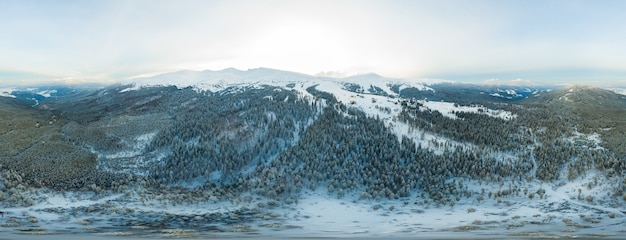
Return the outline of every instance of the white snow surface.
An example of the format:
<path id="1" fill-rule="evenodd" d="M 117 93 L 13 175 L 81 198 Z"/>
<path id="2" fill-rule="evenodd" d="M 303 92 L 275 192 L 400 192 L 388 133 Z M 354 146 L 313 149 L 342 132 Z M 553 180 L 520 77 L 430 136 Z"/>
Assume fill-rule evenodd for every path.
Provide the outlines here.
<path id="1" fill-rule="evenodd" d="M 366 93 L 371 93 L 369 90 L 371 86 L 377 87 L 389 94 L 395 93 L 389 87 L 395 85 L 400 85 L 400 90 L 405 88 L 412 87 L 416 88 L 421 91 L 435 91 L 431 88 L 426 86 L 422 83 L 418 84 L 406 80 L 387 78 L 381 76 L 376 74 L 371 73 L 369 74 L 360 75 L 337 79 L 338 80 L 345 83 L 352 83 L 361 85 L 364 89 Z"/>
<path id="2" fill-rule="evenodd" d="M 602 142 L 601 135 L 597 133 L 587 134 L 581 133 L 577 131 L 575 131 L 572 136 L 566 139 L 567 141 L 580 143 L 582 145 L 595 150 L 600 150 L 605 149 L 601 146 Z M 609 130 L 611 129 L 607 129 L 605 130 Z"/>
<path id="3" fill-rule="evenodd" d="M 181 71 L 163 74 L 151 77 L 132 79 L 122 83 L 134 86 L 121 91 L 123 92 L 136 90 L 142 87 L 155 86 L 175 86 L 179 88 L 192 87 L 198 90 L 207 90 L 215 92 L 231 87 L 258 87 L 263 85 L 267 85 L 283 87 L 288 84 L 299 84 L 299 89 L 306 89 L 307 87 L 326 82 L 331 82 L 338 86 L 344 83 L 353 83 L 361 85 L 366 89 L 371 85 L 382 89 L 389 94 L 393 94 L 388 85 L 391 84 L 398 84 L 407 87 L 414 87 L 421 90 L 426 90 L 430 89 L 423 84 L 418 80 L 408 80 L 387 78 L 374 74 L 367 74 L 341 78 L 317 77 L 309 75 L 298 73 L 265 68 L 261 68 L 251 69 L 244 71 L 233 68 L 229 68 L 224 70 L 216 71 L 207 70 L 203 71 Z"/>
<path id="4" fill-rule="evenodd" d="M 458 238 L 472 238 L 486 234 L 500 238 L 517 234 L 534 233 L 530 237 L 549 238 L 568 236 L 574 238 L 600 234 L 621 238 L 626 237 L 623 227 L 626 222 L 623 206 L 618 205 L 612 207 L 596 203 L 610 200 L 606 193 L 613 191 L 602 172 L 591 171 L 573 181 L 562 180 L 548 184 L 538 181 L 516 182 L 515 186 L 523 191 L 536 192 L 542 188 L 546 193 L 530 199 L 524 194 L 496 199 L 486 193 L 508 188 L 497 183 L 483 183 L 467 180 L 468 190 L 474 193 L 468 198 L 464 197 L 455 202 L 453 207 L 426 200 L 413 193 L 412 197 L 393 200 L 358 200 L 358 190 L 339 199 L 322 187 L 315 191 L 303 191 L 301 199 L 291 204 L 284 204 L 269 210 L 279 215 L 281 219 L 248 224 L 259 231 L 257 237 L 272 235 L 283 237 L 361 238 L 366 237 L 403 238 L 421 236 L 443 236 Z M 89 229 L 110 228 L 119 224 L 114 216 L 80 214 L 72 216 L 70 209 L 78 207 L 88 207 L 106 203 L 114 204 L 114 208 L 131 210 L 137 212 L 167 214 L 200 215 L 208 213 L 226 213 L 242 206 L 237 199 L 219 199 L 211 196 L 210 200 L 189 204 L 174 204 L 154 199 L 142 199 L 135 193 L 126 194 L 112 193 L 68 192 L 61 194 L 45 190 L 37 193 L 39 199 L 35 205 L 29 207 L 3 208 L 5 220 L 17 216 L 34 216 L 47 231 L 75 229 L 87 220 Z M 261 224 L 270 224 L 275 222 L 288 226 L 297 226 L 297 228 L 278 229 L 261 227 Z M 257 198 L 244 205 L 252 208 L 268 200 L 263 198 Z M 477 196 L 484 191 L 484 200 L 478 201 Z M 568 220 L 578 226 L 567 225 Z M 593 201 L 587 200 L 587 196 L 593 196 Z M 49 212 L 45 209 L 58 209 Z"/>
<path id="5" fill-rule="evenodd" d="M 291 72 L 280 71 L 264 68 L 260 68 L 243 71 L 232 68 L 228 68 L 220 71 L 213 71 L 209 70 L 201 71 L 188 71 L 188 70 L 158 75 L 153 77 L 132 79 L 124 84 L 133 84 L 134 87 L 122 90 L 122 92 L 133 90 L 148 86 L 175 86 L 179 88 L 192 87 L 198 90 L 206 90 L 216 92 L 233 86 L 250 87 L 257 87 L 261 85 L 271 85 L 284 87 L 287 83 L 300 83 L 308 81 L 314 77 L 308 75 Z"/>
<path id="6" fill-rule="evenodd" d="M 517 117 L 516 115 L 510 112 L 502 110 L 494 110 L 486 108 L 487 107 L 477 105 L 473 106 L 461 106 L 456 104 L 452 102 L 436 101 L 431 101 L 419 100 L 420 103 L 424 105 L 427 109 L 439 111 L 443 116 L 450 118 L 455 119 L 459 118 L 453 113 L 456 112 L 481 113 L 485 114 L 491 117 L 500 118 L 506 120 L 510 120 Z"/>
<path id="7" fill-rule="evenodd" d="M 51 97 L 51 94 L 57 93 L 57 90 L 53 90 L 55 89 L 51 90 L 45 90 L 37 92 L 36 94 L 40 95 L 47 98 Z"/>
<path id="8" fill-rule="evenodd" d="M 618 94 L 626 96 L 626 87 L 622 88 L 611 88 L 607 89 L 610 90 Z"/>
<path id="9" fill-rule="evenodd" d="M 0 88 L 0 97 L 5 97 L 16 98 L 16 96 L 12 95 L 12 92 L 16 90 L 12 88 Z"/>
<path id="10" fill-rule="evenodd" d="M 600 232 L 616 234 L 625 224 L 623 209 L 619 207 L 604 207 L 597 205 L 597 201 L 604 201 L 607 191 L 612 191 L 601 173 L 592 171 L 583 177 L 572 181 L 564 181 L 553 185 L 536 181 L 516 183 L 517 188 L 533 192 L 543 189 L 546 194 L 530 199 L 525 195 L 506 197 L 501 199 L 489 198 L 487 193 L 507 188 L 496 183 L 488 184 L 479 184 L 474 181 L 468 182 L 469 190 L 475 193 L 472 197 L 460 199 L 453 207 L 435 204 L 415 204 L 423 200 L 418 197 L 394 200 L 384 200 L 380 202 L 369 200 L 359 200 L 357 195 L 337 199 L 321 191 L 307 193 L 305 198 L 297 204 L 295 213 L 291 211 L 294 216 L 294 223 L 303 224 L 309 231 L 342 236 L 388 236 L 392 235 L 409 236 L 419 233 L 449 231 L 460 231 L 465 226 L 478 227 L 471 231 L 486 233 L 494 230 L 498 233 L 525 233 L 537 230 L 548 235 L 567 235 L 572 228 L 564 223 L 564 219 L 569 219 L 587 227 L 573 228 L 578 234 L 592 234 Z M 477 194 L 485 190 L 484 201 L 476 201 Z M 599 219 L 599 223 L 588 223 L 585 217 Z M 594 202 L 587 201 L 585 196 L 594 196 Z M 583 189 L 582 194 L 578 194 L 578 189 Z M 618 217 L 607 217 L 610 213 Z"/>

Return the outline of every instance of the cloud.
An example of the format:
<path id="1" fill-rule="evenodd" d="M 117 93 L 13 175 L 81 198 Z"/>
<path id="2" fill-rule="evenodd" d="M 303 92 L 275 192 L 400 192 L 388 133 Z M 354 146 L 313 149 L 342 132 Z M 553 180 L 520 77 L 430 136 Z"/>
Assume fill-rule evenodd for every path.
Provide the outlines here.
<path id="1" fill-rule="evenodd" d="M 496 79 L 489 79 L 482 81 L 482 84 L 491 85 L 498 85 L 517 86 L 535 86 L 540 85 L 535 81 L 527 79 L 521 79 L 517 78 L 519 79 L 504 80 Z"/>

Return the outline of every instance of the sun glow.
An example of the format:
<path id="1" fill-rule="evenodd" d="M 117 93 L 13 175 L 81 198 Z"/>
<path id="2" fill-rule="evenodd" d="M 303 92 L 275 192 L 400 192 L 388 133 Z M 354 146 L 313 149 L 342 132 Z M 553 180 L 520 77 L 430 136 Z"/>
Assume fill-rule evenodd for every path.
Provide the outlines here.
<path id="1" fill-rule="evenodd" d="M 434 78 L 478 82 L 495 78 L 506 80 L 521 78 L 535 81 L 576 82 L 598 85 L 622 85 L 626 71 L 622 64 L 626 53 L 623 31 L 616 31 L 624 20 L 623 3 L 601 4 L 593 2 L 573 3 L 569 1 L 531 4 L 517 2 L 461 1 L 453 4 L 439 1 L 329 1 L 325 0 L 281 1 L 156 1 L 56 2 L 34 4 L 22 1 L 8 1 L 0 3 L 0 29 L 4 37 L 0 39 L 0 84 L 9 84 L 17 81 L 48 82 L 70 77 L 102 82 L 118 81 L 145 74 L 183 70 L 218 70 L 231 67 L 242 69 L 264 67 L 311 74 L 323 72 L 374 72 L 383 76 L 401 78 Z"/>
<path id="2" fill-rule="evenodd" d="M 288 21 L 277 25 L 268 27 L 249 39 L 249 41 L 245 46 L 241 48 L 242 56 L 246 56 L 244 61 L 259 62 L 263 62 L 268 66 L 288 63 L 288 68 L 299 69 L 304 69 L 310 73 L 314 73 L 320 69 L 340 69 L 349 67 L 354 61 L 349 53 L 349 44 L 343 36 L 342 32 L 327 25 L 310 22 L 295 22 Z"/>

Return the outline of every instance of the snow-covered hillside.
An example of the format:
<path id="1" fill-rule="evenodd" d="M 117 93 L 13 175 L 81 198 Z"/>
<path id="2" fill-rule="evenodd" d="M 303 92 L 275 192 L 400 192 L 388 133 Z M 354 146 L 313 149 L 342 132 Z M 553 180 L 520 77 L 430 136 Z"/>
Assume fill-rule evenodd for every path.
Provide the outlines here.
<path id="1" fill-rule="evenodd" d="M 587 128 L 567 110 L 575 103 L 613 110 L 623 102 L 621 95 L 595 89 L 561 89 L 551 93 L 520 87 L 491 86 L 386 78 L 372 73 L 342 78 L 320 77 L 263 68 L 244 71 L 231 68 L 219 71 L 183 71 L 131 80 L 121 85 L 57 97 L 65 91 L 53 89 L 27 89 L 26 94 L 9 89 L 0 91 L 19 99 L 42 98 L 39 106 L 12 104 L 15 100 L 0 101 L 12 114 L 0 115 L 2 151 L 0 157 L 0 202 L 6 220 L 0 225 L 0 234 L 53 234 L 74 233 L 166 238 L 183 237 L 345 237 L 350 238 L 373 237 L 483 237 L 488 233 L 500 237 L 585 237 L 606 234 L 619 238 L 623 237 L 626 165 L 611 143 L 610 134 L 622 132 L 620 125 L 608 120 L 592 128 Z"/>
<path id="2" fill-rule="evenodd" d="M 327 86 L 331 89 L 318 89 L 331 91 L 335 88 L 345 88 L 345 84 L 356 84 L 361 86 L 365 89 L 365 93 L 370 93 L 370 87 L 382 89 L 387 94 L 395 94 L 390 88 L 391 85 L 400 85 L 403 87 L 414 87 L 421 90 L 426 90 L 430 89 L 419 81 L 411 81 L 399 79 L 386 78 L 375 74 L 370 74 L 360 75 L 342 78 L 317 77 L 299 73 L 264 68 L 250 69 L 244 71 L 232 68 L 217 71 L 206 70 L 204 71 L 181 71 L 163 74 L 151 77 L 132 79 L 122 83 L 134 86 L 121 91 L 126 91 L 135 90 L 142 87 L 153 86 L 175 86 L 179 88 L 190 87 L 200 90 L 206 90 L 214 92 L 222 90 L 231 87 L 257 87 L 263 85 L 282 87 L 290 85 L 299 90 L 305 89 L 311 86 L 328 83 L 333 83 Z"/>
<path id="3" fill-rule="evenodd" d="M 451 81 L 426 79 L 420 80 L 411 80 L 388 78 L 372 73 L 341 78 L 319 77 L 292 72 L 263 68 L 251 69 L 244 71 L 232 68 L 218 71 L 181 71 L 144 78 L 133 79 L 123 83 L 131 86 L 120 91 L 122 92 L 133 91 L 144 87 L 159 86 L 175 86 L 179 88 L 191 87 L 198 91 L 207 91 L 216 92 L 231 88 L 258 88 L 264 86 L 274 86 L 297 91 L 300 95 L 312 97 L 307 89 L 314 86 L 317 90 L 333 94 L 337 101 L 361 110 L 371 117 L 379 117 L 396 133 L 399 139 L 403 136 L 407 136 L 427 146 L 429 140 L 433 141 L 450 142 L 450 140 L 443 137 L 425 133 L 409 132 L 409 126 L 405 123 L 396 121 L 403 104 L 413 100 L 399 98 L 399 91 L 408 88 L 413 88 L 419 91 L 436 91 L 427 84 L 440 83 L 449 83 Z M 506 111 L 489 109 L 483 106 L 460 106 L 452 102 L 435 101 L 428 101 L 419 99 L 419 103 L 424 107 L 419 108 L 423 111 L 438 111 L 445 116 L 453 119 L 457 118 L 454 112 L 465 112 L 482 113 L 488 116 L 509 120 L 516 116 Z M 432 148 L 437 152 L 441 149 Z"/>
<path id="4" fill-rule="evenodd" d="M 611 90 L 618 94 L 625 95 L 626 97 L 626 88 L 612 88 L 608 89 Z"/>

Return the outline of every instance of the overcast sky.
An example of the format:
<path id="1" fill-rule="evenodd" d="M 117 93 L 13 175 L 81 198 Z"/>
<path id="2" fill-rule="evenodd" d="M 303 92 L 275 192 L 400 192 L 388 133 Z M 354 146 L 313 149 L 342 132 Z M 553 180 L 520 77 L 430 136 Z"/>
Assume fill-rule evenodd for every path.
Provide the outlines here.
<path id="1" fill-rule="evenodd" d="M 366 0 L 345 1 L 339 0 L 240 1 L 182 0 L 170 1 L 144 0 L 55 1 L 0 0 L 0 85 L 57 81 L 66 82 L 116 82 L 143 75 L 184 69 L 199 70 L 207 69 L 216 70 L 231 67 L 242 69 L 265 67 L 304 73 L 313 75 L 323 71 L 336 71 L 350 74 L 373 72 L 390 77 L 413 78 L 438 78 L 461 81 L 484 82 L 530 81 L 537 83 L 585 83 L 595 85 L 626 84 L 626 1 L 525 0 L 517 1 L 495 0 L 420 1 Z"/>

